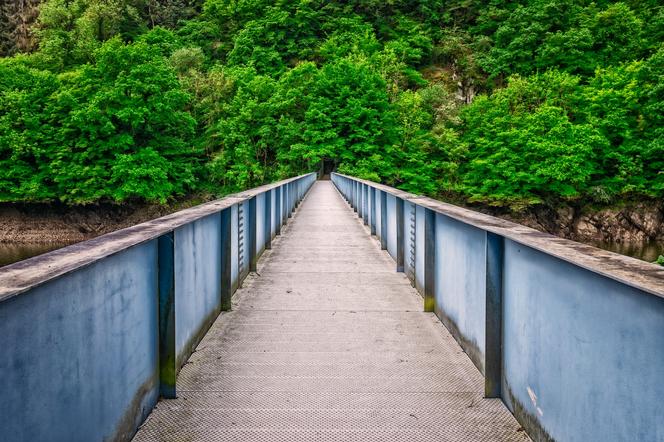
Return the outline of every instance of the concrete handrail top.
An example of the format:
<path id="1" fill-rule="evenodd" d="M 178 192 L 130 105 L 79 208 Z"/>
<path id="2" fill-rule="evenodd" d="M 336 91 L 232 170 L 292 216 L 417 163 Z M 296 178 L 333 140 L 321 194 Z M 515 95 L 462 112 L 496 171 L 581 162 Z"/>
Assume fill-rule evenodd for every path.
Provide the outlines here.
<path id="1" fill-rule="evenodd" d="M 501 236 L 523 245 L 527 246 L 588 270 L 602 275 L 664 299 L 664 267 L 581 243 L 566 239 L 519 224 L 448 203 L 402 191 L 388 186 L 342 174 L 335 174 L 370 186 L 464 223 Z"/>
<path id="2" fill-rule="evenodd" d="M 255 196 L 288 183 L 293 182 L 312 174 L 306 174 L 262 186 L 205 203 L 94 238 L 8 265 L 0 269 L 0 302 L 5 301 L 23 292 L 78 269 L 92 264 L 104 258 L 139 244 L 149 241 L 189 223 L 221 211 L 236 204 L 241 203 Z"/>

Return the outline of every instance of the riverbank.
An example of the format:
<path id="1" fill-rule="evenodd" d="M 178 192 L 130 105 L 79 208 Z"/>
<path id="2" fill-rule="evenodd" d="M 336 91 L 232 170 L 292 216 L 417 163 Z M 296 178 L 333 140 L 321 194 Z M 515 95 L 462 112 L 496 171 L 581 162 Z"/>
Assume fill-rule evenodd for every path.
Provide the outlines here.
<path id="1" fill-rule="evenodd" d="M 29 257 L 55 248 L 82 241 L 174 212 L 210 200 L 212 197 L 196 196 L 166 205 L 146 204 L 125 204 L 121 205 L 105 204 L 77 207 L 43 204 L 0 204 L 0 254 L 8 255 L 4 262 L 0 255 L 0 265 Z M 647 261 L 654 261 L 660 254 L 664 254 L 664 204 L 655 201 L 634 203 L 610 208 L 578 208 L 566 206 L 556 209 L 542 207 L 517 214 L 484 207 L 472 207 L 474 209 L 562 237 L 592 245 Z"/>
<path id="2" fill-rule="evenodd" d="M 570 206 L 562 206 L 554 208 L 544 206 L 533 208 L 522 213 L 504 212 L 497 209 L 482 207 L 474 209 L 567 239 L 591 245 L 625 255 L 651 262 L 664 254 L 664 203 L 659 201 L 642 201 L 633 203 L 627 202 L 610 207 Z"/>
<path id="3" fill-rule="evenodd" d="M 497 214 L 497 215 L 539 230 L 580 242 L 591 243 L 607 242 L 612 243 L 664 242 L 664 203 L 656 201 L 628 203 L 617 206 L 606 208 L 563 206 L 555 209 L 544 207 L 539 207 L 522 214 Z"/>
<path id="4" fill-rule="evenodd" d="M 132 204 L 103 204 L 75 207 L 55 204 L 0 204 L 0 243 L 19 244 L 68 244 L 82 241 L 172 213 L 210 200 L 212 198 L 197 196 L 165 205 L 140 203 Z"/>

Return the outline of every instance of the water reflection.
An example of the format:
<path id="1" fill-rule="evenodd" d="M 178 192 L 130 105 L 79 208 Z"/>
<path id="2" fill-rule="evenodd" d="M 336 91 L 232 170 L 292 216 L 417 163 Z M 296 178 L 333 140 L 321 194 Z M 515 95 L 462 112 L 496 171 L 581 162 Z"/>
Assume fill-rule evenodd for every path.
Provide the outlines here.
<path id="1" fill-rule="evenodd" d="M 664 255 L 664 243 L 651 242 L 635 243 L 597 242 L 594 246 L 617 253 L 633 257 L 645 261 L 652 262 L 656 260 L 659 255 Z"/>
<path id="2" fill-rule="evenodd" d="M 48 243 L 44 244 L 36 243 L 21 244 L 9 243 L 0 243 L 0 267 L 67 246 L 71 243 Z M 592 245 L 600 248 L 646 261 L 651 262 L 655 261 L 659 255 L 664 255 L 664 244 L 655 242 L 633 243 L 598 242 Z"/>
<path id="3" fill-rule="evenodd" d="M 54 250 L 67 246 L 70 243 L 28 243 L 24 244 L 8 243 L 0 243 L 0 266 L 4 266 L 16 262 Z"/>

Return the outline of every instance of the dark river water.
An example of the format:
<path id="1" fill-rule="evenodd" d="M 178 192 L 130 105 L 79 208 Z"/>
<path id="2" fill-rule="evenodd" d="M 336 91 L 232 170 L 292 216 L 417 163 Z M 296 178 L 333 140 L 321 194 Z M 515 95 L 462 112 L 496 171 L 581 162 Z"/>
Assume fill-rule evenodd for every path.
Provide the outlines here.
<path id="1" fill-rule="evenodd" d="M 69 243 L 29 244 L 10 244 L 0 243 L 0 267 L 66 246 Z M 594 246 L 639 259 L 650 262 L 655 261 L 659 255 L 664 255 L 664 244 L 660 243 L 650 242 L 648 243 L 625 244 L 623 243 L 599 243 L 593 244 Z"/>
<path id="2" fill-rule="evenodd" d="M 637 243 L 622 243 L 600 242 L 602 243 L 591 244 L 597 247 L 617 253 L 650 262 L 656 261 L 659 255 L 664 255 L 664 244 L 655 242 Z"/>
<path id="3" fill-rule="evenodd" d="M 51 243 L 41 244 L 37 243 L 33 244 L 22 244 L 0 243 L 0 266 L 4 266 L 16 262 L 54 250 L 69 245 L 69 243 Z"/>

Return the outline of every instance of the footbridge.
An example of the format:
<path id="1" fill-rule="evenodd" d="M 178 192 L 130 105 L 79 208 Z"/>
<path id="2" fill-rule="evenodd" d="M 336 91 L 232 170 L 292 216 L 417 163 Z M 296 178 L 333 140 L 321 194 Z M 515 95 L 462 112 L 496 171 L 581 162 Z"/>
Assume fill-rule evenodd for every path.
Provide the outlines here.
<path id="1" fill-rule="evenodd" d="M 331 181 L 317 181 L 313 173 L 247 191 L 8 266 L 0 271 L 0 441 L 516 441 L 537 440 L 584 441 L 664 441 L 664 268 L 541 233 L 509 222 L 368 181 L 333 173 Z"/>

